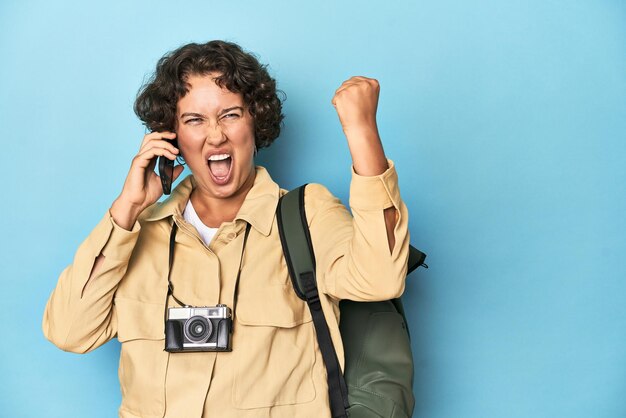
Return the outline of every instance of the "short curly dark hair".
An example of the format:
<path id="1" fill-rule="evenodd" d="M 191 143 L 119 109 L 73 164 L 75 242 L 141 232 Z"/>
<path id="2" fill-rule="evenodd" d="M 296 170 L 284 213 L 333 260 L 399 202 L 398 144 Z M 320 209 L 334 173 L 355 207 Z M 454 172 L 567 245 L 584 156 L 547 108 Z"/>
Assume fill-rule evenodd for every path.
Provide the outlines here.
<path id="1" fill-rule="evenodd" d="M 216 84 L 234 93 L 241 93 L 247 107 L 255 122 L 255 141 L 258 149 L 267 147 L 279 136 L 283 119 L 282 104 L 285 98 L 284 92 L 276 88 L 276 82 L 269 74 L 265 65 L 260 64 L 257 58 L 234 43 L 218 40 L 214 40 L 203 44 L 192 43 L 184 45 L 166 54 L 158 61 L 155 73 L 139 90 L 134 105 L 134 111 L 145 126 L 152 131 L 175 131 L 176 121 L 176 107 L 179 100 L 189 92 L 188 77 L 192 75 L 218 74 L 215 80 Z"/>

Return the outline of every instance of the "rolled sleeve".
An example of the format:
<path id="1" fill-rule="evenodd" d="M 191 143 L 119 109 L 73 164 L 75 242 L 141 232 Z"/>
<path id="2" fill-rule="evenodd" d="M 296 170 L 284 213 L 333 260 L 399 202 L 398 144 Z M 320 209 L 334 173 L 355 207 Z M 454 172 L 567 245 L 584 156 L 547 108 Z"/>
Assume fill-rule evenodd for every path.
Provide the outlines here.
<path id="1" fill-rule="evenodd" d="M 351 166 L 352 177 L 350 187 L 350 197 L 349 202 L 351 207 L 358 210 L 382 210 L 392 206 L 399 210 L 401 203 L 400 194 L 398 186 L 398 178 L 393 161 L 387 158 L 389 168 L 380 175 L 372 176 L 363 176 L 356 173 L 353 166 Z"/>
<path id="2" fill-rule="evenodd" d="M 115 260 L 125 260 L 129 259 L 137 241 L 141 227 L 138 221 L 136 221 L 131 230 L 127 230 L 117 225 L 110 213 L 106 213 L 105 218 L 110 224 L 109 232 L 107 241 L 101 248 L 101 253 L 106 257 Z"/>

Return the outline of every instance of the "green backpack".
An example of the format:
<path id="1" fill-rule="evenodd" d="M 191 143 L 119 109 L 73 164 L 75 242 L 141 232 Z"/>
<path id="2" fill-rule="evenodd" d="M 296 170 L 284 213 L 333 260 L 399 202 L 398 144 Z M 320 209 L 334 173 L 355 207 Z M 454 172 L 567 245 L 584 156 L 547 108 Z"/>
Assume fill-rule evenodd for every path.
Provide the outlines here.
<path id="1" fill-rule="evenodd" d="M 281 197 L 277 210 L 279 232 L 285 258 L 296 294 L 307 302 L 312 316 L 320 350 L 326 367 L 332 418 L 346 417 L 357 418 L 411 418 L 415 402 L 412 389 L 413 379 L 413 362 L 410 344 L 410 338 L 403 307 L 400 299 L 377 302 L 357 302 L 346 300 L 340 302 L 341 317 L 339 326 L 344 346 L 345 362 L 345 372 L 341 370 L 326 321 L 321 308 L 315 275 L 315 260 L 304 207 L 305 184 Z M 407 274 L 421 266 L 428 267 L 424 262 L 426 255 L 411 246 Z"/>

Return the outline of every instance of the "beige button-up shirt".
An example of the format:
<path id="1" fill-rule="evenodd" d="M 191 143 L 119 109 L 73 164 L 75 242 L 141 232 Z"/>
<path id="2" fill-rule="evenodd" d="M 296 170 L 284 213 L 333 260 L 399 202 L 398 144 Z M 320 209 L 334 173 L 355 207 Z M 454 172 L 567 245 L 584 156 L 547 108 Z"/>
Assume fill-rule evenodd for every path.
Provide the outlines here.
<path id="1" fill-rule="evenodd" d="M 78 249 L 72 264 L 63 271 L 45 309 L 42 328 L 46 337 L 63 350 L 82 353 L 92 350 L 116 336 L 121 343 L 119 373 L 122 395 L 121 418 L 278 417 L 330 417 L 325 370 L 308 307 L 294 292 L 282 252 L 275 213 L 279 197 L 287 192 L 274 183 L 265 168 L 257 166 L 255 182 L 234 220 L 221 225 L 211 243 L 206 247 L 195 228 L 183 219 L 182 213 L 195 184 L 192 175 L 184 179 L 167 199 L 146 209 L 130 231 L 120 228 L 107 213 Z M 390 168 L 379 176 L 358 176 L 353 169 L 350 190 L 351 216 L 345 206 L 324 187 L 318 184 L 306 186 L 305 204 L 316 261 L 317 278 L 322 305 L 341 365 L 344 357 L 338 325 L 339 316 L 338 303 L 341 299 L 372 301 L 398 297 L 403 291 L 407 265 L 409 237 L 407 208 L 400 198 L 396 172 L 392 161 L 388 160 Z M 192 306 L 233 305 L 235 283 L 240 261 L 246 223 L 251 229 L 245 249 L 234 318 L 231 352 L 169 353 L 164 350 L 164 315 L 166 306 L 169 238 L 173 221 L 179 226 L 171 278 L 177 298 Z M 392 205 L 399 213 L 394 230 L 396 244 L 390 253 L 383 211 Z M 102 253 L 105 260 L 98 273 L 89 279 L 96 257 Z M 169 298 L 167 307 L 178 306 Z"/>

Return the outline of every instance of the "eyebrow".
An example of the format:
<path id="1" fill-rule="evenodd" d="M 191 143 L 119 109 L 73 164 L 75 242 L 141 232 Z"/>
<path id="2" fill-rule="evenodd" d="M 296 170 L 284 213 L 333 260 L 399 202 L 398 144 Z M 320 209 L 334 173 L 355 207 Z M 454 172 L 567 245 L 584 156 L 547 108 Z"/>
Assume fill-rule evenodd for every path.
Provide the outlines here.
<path id="1" fill-rule="evenodd" d="M 243 107 L 239 106 L 234 106 L 222 110 L 218 113 L 218 117 L 233 110 L 238 109 L 242 111 L 243 113 Z M 180 116 L 181 118 L 189 116 L 196 117 L 205 117 L 202 114 L 193 112 L 185 112 Z"/>

